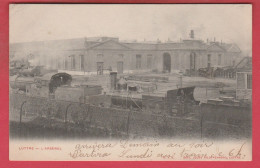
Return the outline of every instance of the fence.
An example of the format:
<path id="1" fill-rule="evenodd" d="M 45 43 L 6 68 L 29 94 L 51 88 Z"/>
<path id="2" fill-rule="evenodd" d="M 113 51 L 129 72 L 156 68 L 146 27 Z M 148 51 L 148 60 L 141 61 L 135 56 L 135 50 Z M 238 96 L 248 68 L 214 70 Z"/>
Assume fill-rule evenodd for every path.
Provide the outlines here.
<path id="1" fill-rule="evenodd" d="M 19 127 L 19 131 L 14 133 L 24 137 L 24 134 L 32 134 L 25 129 L 30 129 L 27 125 L 33 128 L 34 132 L 37 132 L 36 129 L 42 133 L 41 127 L 45 129 L 43 137 L 48 138 L 48 131 L 55 130 L 54 136 L 60 135 L 62 138 L 65 134 L 71 137 L 75 137 L 79 135 L 83 137 L 87 136 L 92 137 L 120 137 L 124 136 L 127 137 L 131 136 L 138 137 L 176 137 L 199 138 L 219 136 L 230 136 L 234 138 L 238 138 L 242 136 L 241 131 L 243 128 L 228 124 L 219 123 L 204 121 L 199 112 L 198 117 L 192 117 L 188 118 L 169 116 L 161 114 L 152 114 L 146 111 L 136 111 L 120 108 L 112 108 L 95 106 L 87 104 L 82 104 L 73 102 L 61 101 L 38 97 L 30 97 L 23 94 L 18 94 L 14 93 L 10 95 L 10 120 Z M 10 126 L 10 133 L 14 128 L 13 126 Z"/>

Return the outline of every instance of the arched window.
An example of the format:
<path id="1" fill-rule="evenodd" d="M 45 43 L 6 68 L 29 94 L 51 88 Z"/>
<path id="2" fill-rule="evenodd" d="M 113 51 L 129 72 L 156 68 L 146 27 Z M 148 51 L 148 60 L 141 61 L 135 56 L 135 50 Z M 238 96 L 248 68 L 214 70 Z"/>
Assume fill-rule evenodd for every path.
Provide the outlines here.
<path id="1" fill-rule="evenodd" d="M 218 65 L 221 65 L 221 61 L 222 57 L 221 59 L 222 55 L 220 53 L 218 56 Z"/>
<path id="2" fill-rule="evenodd" d="M 83 71 L 85 70 L 85 65 L 84 61 L 85 63 L 84 56 L 85 55 L 80 55 L 80 64 L 81 62 L 80 66 L 82 72 Z"/>
<path id="3" fill-rule="evenodd" d="M 164 53 L 163 56 L 163 71 L 166 72 L 170 73 L 171 71 L 171 55 L 168 53 Z"/>
<path id="4" fill-rule="evenodd" d="M 71 65 L 71 69 L 74 70 L 76 68 L 76 64 L 75 55 L 70 55 L 69 57 L 71 61 L 70 60 Z"/>
<path id="5" fill-rule="evenodd" d="M 136 69 L 141 69 L 141 55 L 137 54 L 139 55 L 136 55 Z"/>
<path id="6" fill-rule="evenodd" d="M 152 54 L 148 54 L 147 57 L 147 68 L 150 69 L 152 68 L 152 57 L 153 59 Z"/>
<path id="7" fill-rule="evenodd" d="M 208 62 L 207 66 L 208 68 L 211 67 L 211 54 L 208 54 L 207 57 L 207 64 Z"/>
<path id="8" fill-rule="evenodd" d="M 196 55 L 193 51 L 190 55 L 190 69 L 195 70 L 196 68 Z"/>
<path id="9" fill-rule="evenodd" d="M 64 61 L 64 69 L 67 70 L 68 70 L 68 62 L 66 58 Z"/>

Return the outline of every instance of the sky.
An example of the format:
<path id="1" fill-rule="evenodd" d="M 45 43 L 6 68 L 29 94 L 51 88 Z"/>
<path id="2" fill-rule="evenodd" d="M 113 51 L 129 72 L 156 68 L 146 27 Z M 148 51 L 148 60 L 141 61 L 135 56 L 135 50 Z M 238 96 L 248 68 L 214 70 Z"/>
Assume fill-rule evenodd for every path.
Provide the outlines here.
<path id="1" fill-rule="evenodd" d="M 169 39 L 176 42 L 182 39 L 188 38 L 191 28 L 195 33 L 195 38 L 206 41 L 208 39 L 213 41 L 214 37 L 218 41 L 229 43 L 235 43 L 246 53 L 250 55 L 252 46 L 252 9 L 251 5 L 239 4 L 235 5 L 229 4 L 215 5 L 202 5 L 198 4 L 191 5 L 161 4 L 147 5 L 143 4 L 137 5 L 132 5 L 128 4 L 122 5 L 80 4 L 14 4 L 10 6 L 10 30 L 9 35 L 10 43 L 19 42 L 39 41 L 76 38 L 102 36 L 108 36 L 119 37 L 120 40 L 155 41 L 158 39 L 163 42 Z"/>

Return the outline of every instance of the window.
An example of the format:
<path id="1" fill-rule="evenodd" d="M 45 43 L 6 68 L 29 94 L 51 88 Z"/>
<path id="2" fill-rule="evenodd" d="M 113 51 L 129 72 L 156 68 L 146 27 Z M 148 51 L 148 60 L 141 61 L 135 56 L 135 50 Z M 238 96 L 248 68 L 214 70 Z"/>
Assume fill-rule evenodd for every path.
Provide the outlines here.
<path id="1" fill-rule="evenodd" d="M 247 74 L 247 89 L 252 89 L 252 74 Z"/>
<path id="2" fill-rule="evenodd" d="M 64 62 L 64 69 L 67 70 L 68 70 L 68 61 L 66 59 Z"/>
<path id="3" fill-rule="evenodd" d="M 218 56 L 218 65 L 221 65 L 221 59 L 222 55 L 220 53 Z"/>
<path id="4" fill-rule="evenodd" d="M 141 69 L 141 55 L 136 55 L 136 69 Z"/>
<path id="5" fill-rule="evenodd" d="M 245 77 L 244 73 L 237 73 L 237 88 L 240 89 L 245 89 Z"/>
<path id="6" fill-rule="evenodd" d="M 82 72 L 84 69 L 85 71 L 84 62 L 84 55 L 80 55 L 81 67 Z"/>
<path id="7" fill-rule="evenodd" d="M 211 54 L 208 54 L 208 63 L 212 62 L 211 61 Z"/>
<path id="8" fill-rule="evenodd" d="M 97 62 L 97 74 L 99 75 L 103 75 L 103 73 L 104 63 L 102 62 Z"/>
<path id="9" fill-rule="evenodd" d="M 76 65 L 75 55 L 72 55 L 68 57 L 72 58 L 71 59 L 71 69 L 75 69 Z"/>
<path id="10" fill-rule="evenodd" d="M 58 60 L 58 66 L 57 64 L 58 69 L 59 69 L 63 68 L 61 66 L 61 64 Z"/>
<path id="11" fill-rule="evenodd" d="M 208 67 L 211 67 L 211 54 L 209 54 L 207 55 L 208 61 L 207 59 L 208 63 Z"/>
<path id="12" fill-rule="evenodd" d="M 147 68 L 150 69 L 152 68 L 152 55 L 150 54 L 148 55 L 147 56 Z"/>

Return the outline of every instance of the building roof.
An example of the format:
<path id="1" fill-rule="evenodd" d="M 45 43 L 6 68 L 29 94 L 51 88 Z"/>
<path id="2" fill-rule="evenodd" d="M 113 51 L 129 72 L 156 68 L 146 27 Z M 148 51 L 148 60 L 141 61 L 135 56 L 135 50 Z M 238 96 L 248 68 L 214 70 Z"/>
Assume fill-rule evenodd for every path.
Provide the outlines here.
<path id="1" fill-rule="evenodd" d="M 170 42 L 166 43 L 162 43 L 158 44 L 158 49 L 161 50 L 169 50 L 173 49 L 184 50 L 206 50 L 207 48 L 206 49 L 206 44 L 199 40 L 183 40 L 182 42 L 176 43 Z"/>
<path id="2" fill-rule="evenodd" d="M 157 48 L 157 44 L 148 43 L 142 42 L 143 43 L 136 42 L 132 42 L 134 43 L 122 43 L 125 45 L 134 50 L 156 50 Z"/>
<path id="3" fill-rule="evenodd" d="M 117 50 L 124 49 L 133 49 L 129 47 L 128 46 L 113 39 L 109 39 L 98 43 L 96 43 L 92 45 L 86 46 L 86 49 L 119 49 Z"/>
<path id="4" fill-rule="evenodd" d="M 241 71 L 239 72 L 244 71 L 252 71 L 252 57 L 245 57 L 234 67 L 238 70 L 236 71 Z"/>
<path id="5" fill-rule="evenodd" d="M 212 51 L 226 51 L 226 49 L 220 45 L 218 44 L 220 43 L 213 43 L 209 44 L 206 46 L 207 50 Z"/>
<path id="6" fill-rule="evenodd" d="M 10 52 L 17 51 L 26 51 L 26 52 L 30 51 L 53 50 L 64 50 L 62 51 L 70 50 L 74 50 L 97 49 L 118 49 L 124 50 L 122 49 L 131 50 L 202 50 L 217 51 L 236 52 L 240 52 L 239 47 L 235 44 L 217 43 L 219 42 L 204 43 L 203 41 L 194 39 L 187 39 L 180 42 L 167 42 L 163 43 L 153 42 L 155 43 L 147 42 L 120 42 L 118 38 L 110 37 L 95 37 L 91 38 L 84 38 L 66 39 L 62 40 L 40 41 L 36 42 L 14 43 L 10 43 Z"/>
<path id="7" fill-rule="evenodd" d="M 219 45 L 224 48 L 227 52 L 241 52 L 240 48 L 235 44 L 233 43 L 228 44 L 224 43 Z"/>
<path id="8" fill-rule="evenodd" d="M 30 42 L 18 43 L 11 43 L 10 46 L 10 51 L 25 51 L 32 50 L 30 51 L 41 50 L 74 50 L 83 49 L 85 48 L 84 39 L 85 38 L 77 38 L 73 39 L 67 39 L 59 40 L 41 41 Z"/>

